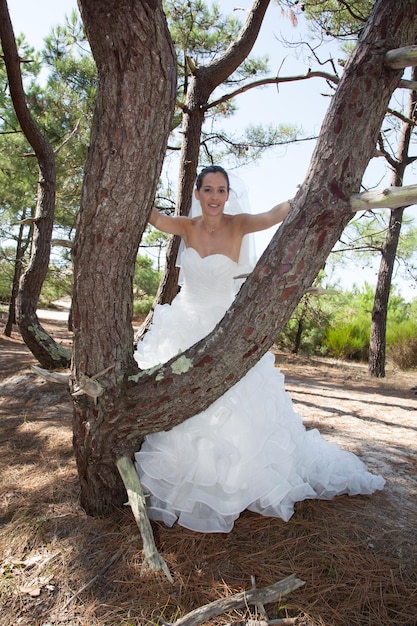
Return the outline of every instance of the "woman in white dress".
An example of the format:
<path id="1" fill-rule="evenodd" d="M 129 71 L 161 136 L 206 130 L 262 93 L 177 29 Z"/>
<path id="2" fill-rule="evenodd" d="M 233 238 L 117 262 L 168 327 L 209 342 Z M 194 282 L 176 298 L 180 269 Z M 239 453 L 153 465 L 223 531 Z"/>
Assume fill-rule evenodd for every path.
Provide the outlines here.
<path id="1" fill-rule="evenodd" d="M 369 494 L 384 487 L 384 478 L 370 473 L 358 457 L 323 439 L 317 430 L 306 430 L 285 389 L 283 376 L 275 366 L 273 354 L 267 353 L 242 379 L 206 410 L 170 430 L 147 436 L 136 458 L 136 465 L 147 499 L 149 517 L 172 526 L 176 521 L 185 527 L 202 532 L 229 532 L 240 513 L 246 509 L 288 520 L 294 512 L 294 503 L 309 498 L 329 499 L 340 494 Z M 228 173 L 219 166 L 209 166 L 201 171 L 196 182 L 195 195 L 202 212 L 195 217 L 171 217 L 152 210 L 150 223 L 159 230 L 182 237 L 185 247 L 181 257 L 182 288 L 172 304 L 156 306 L 152 326 L 138 346 L 134 357 L 142 369 L 167 361 L 211 332 L 230 306 L 235 296 L 237 287 L 236 277 L 247 271 L 246 235 L 269 228 L 284 220 L 290 209 L 290 201 L 279 203 L 269 211 L 254 215 L 247 213 L 229 214 L 227 203 L 231 193 Z"/>

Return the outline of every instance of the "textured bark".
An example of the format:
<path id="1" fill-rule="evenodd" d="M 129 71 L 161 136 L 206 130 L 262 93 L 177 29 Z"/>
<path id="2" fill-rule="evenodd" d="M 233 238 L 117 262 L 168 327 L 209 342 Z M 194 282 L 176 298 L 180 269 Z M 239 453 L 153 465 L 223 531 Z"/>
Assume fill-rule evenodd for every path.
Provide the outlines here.
<path id="1" fill-rule="evenodd" d="M 417 31 L 416 0 L 379 0 L 362 34 L 356 50 L 349 61 L 325 119 L 307 177 L 297 195 L 294 209 L 279 229 L 225 317 L 208 337 L 162 366 L 135 374 L 131 345 L 131 286 L 138 231 L 142 232 L 152 200 L 164 146 L 157 150 L 156 134 L 162 143 L 161 125 L 167 121 L 168 99 L 166 92 L 150 95 L 146 118 L 140 116 L 145 107 L 133 85 L 141 68 L 136 66 L 125 92 L 126 67 L 139 55 L 145 56 L 146 75 L 154 79 L 141 93 L 144 100 L 148 91 L 169 81 L 158 80 L 159 72 L 168 71 L 164 45 L 158 48 L 164 27 L 148 39 L 148 30 L 160 25 L 158 7 L 152 19 L 143 15 L 150 4 L 106 1 L 80 0 L 94 55 L 99 55 L 100 89 L 89 158 L 87 163 L 81 213 L 75 250 L 74 324 L 75 328 L 74 379 L 82 373 L 91 376 L 110 366 L 114 368 L 100 379 L 105 390 L 96 403 L 81 397 L 76 404 L 74 434 L 83 503 L 88 512 L 101 515 L 124 501 L 125 493 L 116 469 L 116 459 L 138 450 L 144 434 L 172 427 L 204 409 L 240 379 L 272 345 L 276 332 L 283 327 L 299 300 L 310 286 L 352 215 L 349 196 L 358 192 L 365 169 L 374 152 L 379 130 L 392 93 L 401 79 L 401 71 L 385 68 L 384 59 L 387 50 L 414 43 Z M 146 64 L 157 48 L 160 64 L 151 70 Z M 129 124 L 125 124 L 128 111 L 140 115 Z M 132 40 L 129 35 L 135 27 L 141 35 Z M 134 174 L 131 170 L 132 158 L 136 165 Z M 131 107 L 131 97 L 139 100 Z"/>
<path id="2" fill-rule="evenodd" d="M 369 354 L 368 359 L 368 369 L 370 374 L 375 377 L 385 377 L 386 347 L 386 333 L 388 306 L 393 272 L 402 224 L 404 208 L 400 208 L 391 211 L 387 235 L 383 246 L 372 313 Z M 414 129 L 413 123 L 404 121 L 397 152 L 397 160 L 391 163 L 393 171 L 392 180 L 392 186 L 401 186 L 406 168 L 412 161 L 408 155 L 411 137 Z M 415 123 L 417 119 L 416 109 L 417 101 L 417 91 L 410 91 L 407 117 Z M 417 80 L 417 68 L 412 69 L 412 81 Z"/>
<path id="3" fill-rule="evenodd" d="M 79 219 L 73 252 L 74 280 L 72 319 L 74 332 L 73 371 L 74 387 L 84 374 L 90 378 L 106 369 L 111 368 L 99 381 L 105 385 L 106 393 L 95 402 L 83 396 L 77 398 L 74 410 L 74 443 L 82 491 L 82 501 L 87 511 L 100 512 L 113 504 L 120 505 L 124 497 L 120 479 L 117 475 L 112 440 L 117 434 L 113 419 L 123 396 L 123 381 L 127 373 L 137 368 L 133 360 L 132 299 L 132 286 L 137 249 L 153 202 L 165 152 L 174 104 L 176 80 L 176 60 L 160 2 L 129 0 L 80 0 L 80 9 L 99 74 L 99 87 L 91 137 L 91 144 L 86 164 Z M 112 432 L 112 438 L 106 439 L 107 428 Z"/>
<path id="4" fill-rule="evenodd" d="M 16 305 L 20 280 L 23 270 L 23 262 L 25 251 L 27 247 L 27 239 L 26 242 L 23 238 L 24 225 L 19 226 L 19 232 L 16 244 L 16 252 L 11 294 L 9 306 L 8 317 L 5 325 L 4 332 L 5 336 L 11 337 L 13 326 L 16 322 Z"/>
<path id="5" fill-rule="evenodd" d="M 386 345 L 386 332 L 388 305 L 393 271 L 401 229 L 404 209 L 399 208 L 391 211 L 387 235 L 383 246 L 373 304 L 370 337 L 370 343 L 368 359 L 368 370 L 371 375 L 377 377 L 385 377 Z"/>
<path id="6" fill-rule="evenodd" d="M 17 118 L 24 134 L 34 151 L 39 165 L 39 178 L 31 257 L 28 267 L 21 280 L 16 303 L 16 318 L 23 340 L 40 363 L 46 368 L 56 368 L 68 365 L 70 354 L 53 340 L 40 324 L 36 314 L 40 293 L 48 268 L 55 208 L 55 194 L 56 184 L 55 157 L 52 147 L 37 126 L 27 107 L 20 70 L 20 61 L 11 23 L 6 0 L 0 0 L 0 39 L 8 78 L 10 93 Z"/>

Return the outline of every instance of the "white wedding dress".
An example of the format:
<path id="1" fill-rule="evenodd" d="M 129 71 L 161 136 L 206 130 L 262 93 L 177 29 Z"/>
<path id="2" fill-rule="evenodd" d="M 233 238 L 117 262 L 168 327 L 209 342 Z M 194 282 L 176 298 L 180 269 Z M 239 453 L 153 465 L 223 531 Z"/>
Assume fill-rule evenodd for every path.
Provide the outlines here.
<path id="1" fill-rule="evenodd" d="M 309 498 L 330 499 L 339 494 L 369 494 L 384 487 L 384 478 L 370 473 L 358 457 L 325 440 L 316 429 L 307 432 L 284 387 L 284 377 L 274 365 L 274 356 L 268 352 L 243 378 L 206 410 L 168 431 L 148 435 L 136 457 L 136 465 L 147 499 L 149 517 L 172 526 L 175 521 L 187 528 L 202 532 L 229 532 L 241 512 L 246 509 L 268 516 L 277 516 L 287 521 L 294 512 L 294 503 Z M 216 254 L 203 258 L 192 248 L 187 248 L 181 257 L 184 285 L 173 303 L 156 307 L 152 326 L 138 346 L 135 358 L 141 368 L 148 368 L 166 361 L 207 335 L 224 315 L 235 295 L 235 276 L 240 273 L 240 266 L 225 255 Z"/>

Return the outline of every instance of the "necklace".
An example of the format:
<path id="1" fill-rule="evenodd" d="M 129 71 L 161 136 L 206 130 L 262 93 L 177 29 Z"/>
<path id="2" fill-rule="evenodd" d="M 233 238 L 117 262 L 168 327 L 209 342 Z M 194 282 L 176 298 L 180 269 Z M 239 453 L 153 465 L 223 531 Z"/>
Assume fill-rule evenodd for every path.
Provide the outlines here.
<path id="1" fill-rule="evenodd" d="M 203 219 L 202 221 L 205 229 L 211 234 L 212 234 L 217 230 L 221 228 L 223 224 L 222 223 L 217 227 L 212 228 L 208 226 L 207 225 Z"/>

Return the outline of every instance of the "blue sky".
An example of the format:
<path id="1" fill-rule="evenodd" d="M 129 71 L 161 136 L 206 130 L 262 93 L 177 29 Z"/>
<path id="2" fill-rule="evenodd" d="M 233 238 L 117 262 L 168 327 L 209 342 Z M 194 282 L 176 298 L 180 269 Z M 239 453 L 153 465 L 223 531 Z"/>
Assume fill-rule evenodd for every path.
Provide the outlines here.
<path id="1" fill-rule="evenodd" d="M 245 93 L 236 100 L 238 111 L 225 127 L 236 133 L 249 124 L 286 124 L 299 126 L 306 136 L 317 135 L 330 100 L 328 96 L 331 91 L 323 79 L 316 79 L 287 83 L 278 86 L 268 86 Z M 239 169 L 237 174 L 245 180 L 252 210 L 256 212 L 268 209 L 277 203 L 294 195 L 306 175 L 315 142 L 310 141 L 273 149 L 258 162 Z M 253 55 L 269 55 L 270 76 L 279 72 L 281 76 L 301 75 L 306 72 L 308 61 L 299 51 L 283 46 L 279 39 L 295 42 L 309 39 L 308 31 L 301 19 L 295 29 L 288 18 L 275 3 L 271 1 Z M 15 33 L 24 33 L 28 41 L 37 49 L 42 48 L 43 40 L 52 26 L 63 23 L 64 16 L 77 8 L 76 0 L 13 0 L 8 4 Z M 347 267 L 338 271 L 343 287 L 348 290 L 355 283 L 360 286 L 365 281 L 375 285 L 377 268 L 369 269 L 356 266 L 351 269 Z M 369 182 L 381 187 L 388 182 L 382 180 L 386 171 L 381 160 L 370 168 Z M 219 4 L 224 12 L 232 11 L 236 6 L 245 9 L 251 6 L 252 0 L 222 0 Z M 404 296 L 408 299 L 417 295 L 413 285 L 396 280 Z M 266 246 L 273 232 L 268 231 L 258 238 L 257 246 L 259 252 Z M 331 52 L 340 57 L 334 46 L 327 49 L 322 47 L 318 52 L 321 59 L 329 58 Z M 244 9 L 237 13 L 241 20 L 245 19 Z M 330 64 L 323 68 L 331 73 Z M 172 178 L 176 180 L 176 171 L 172 171 Z"/>

